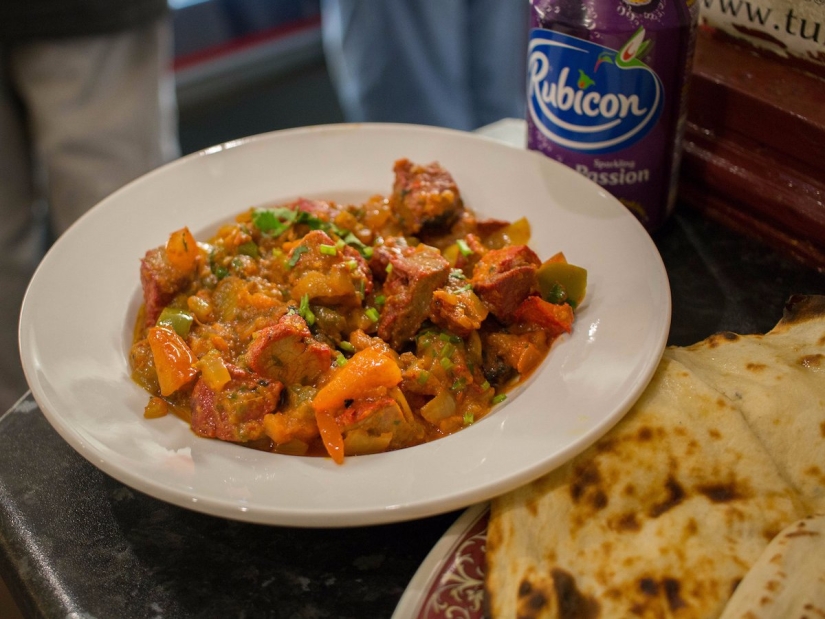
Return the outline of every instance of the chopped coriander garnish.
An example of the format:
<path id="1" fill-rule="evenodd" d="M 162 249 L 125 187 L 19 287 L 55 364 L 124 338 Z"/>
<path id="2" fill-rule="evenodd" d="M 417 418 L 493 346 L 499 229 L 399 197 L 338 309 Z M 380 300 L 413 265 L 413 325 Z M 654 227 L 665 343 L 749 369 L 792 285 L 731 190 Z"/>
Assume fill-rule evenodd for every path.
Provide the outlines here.
<path id="1" fill-rule="evenodd" d="M 311 230 L 316 230 L 321 229 L 326 230 L 330 228 L 331 224 L 305 211 L 298 211 L 295 219 L 295 223 L 307 225 Z"/>
<path id="2" fill-rule="evenodd" d="M 563 286 L 559 283 L 555 283 L 552 287 L 548 296 L 546 300 L 551 303 L 558 304 L 563 303 L 567 295 L 565 290 Z"/>
<path id="3" fill-rule="evenodd" d="M 343 367 L 347 363 L 347 359 L 346 358 L 342 353 L 338 352 L 336 356 L 336 360 L 335 361 L 337 366 L 339 367 Z"/>
<path id="4" fill-rule="evenodd" d="M 455 346 L 451 343 L 447 343 L 442 349 L 440 356 L 446 358 L 451 358 L 455 350 Z"/>
<path id="5" fill-rule="evenodd" d="M 455 279 L 463 280 L 467 278 L 466 277 L 463 272 L 459 269 L 452 269 L 449 275 L 450 278 Z"/>
<path id="6" fill-rule="evenodd" d="M 494 405 L 502 402 L 507 399 L 507 395 L 505 394 L 499 394 L 495 396 L 494 396 L 491 401 Z"/>
<path id="7" fill-rule="evenodd" d="M 459 239 L 455 242 L 461 254 L 466 257 L 474 253 L 467 243 L 464 239 Z"/>
<path id="8" fill-rule="evenodd" d="M 252 224 L 262 232 L 277 236 L 285 232 L 292 224 L 296 217 L 296 211 L 285 207 L 279 207 L 272 209 L 253 209 L 252 214 Z"/>
<path id="9" fill-rule="evenodd" d="M 304 294 L 301 299 L 298 311 L 298 313 L 306 322 L 310 326 L 314 324 L 316 319 L 314 314 L 311 310 L 309 304 L 309 299 L 308 294 Z"/>
<path id="10" fill-rule="evenodd" d="M 466 385 L 466 379 L 463 377 L 459 377 L 461 378 L 456 379 L 452 385 L 451 385 L 450 389 L 455 392 L 462 390 Z"/>
<path id="11" fill-rule="evenodd" d="M 348 245 L 355 247 L 364 258 L 367 259 L 371 258 L 373 251 L 372 247 L 366 245 L 353 233 L 340 230 L 340 235 L 344 242 Z"/>
<path id="12" fill-rule="evenodd" d="M 319 218 L 308 212 L 282 206 L 268 209 L 252 209 L 252 222 L 254 226 L 264 233 L 276 236 L 284 233 L 294 224 L 303 224 L 314 230 L 328 230 L 333 229 L 334 225 Z"/>
<path id="13" fill-rule="evenodd" d="M 346 341 L 342 341 L 337 345 L 340 349 L 350 353 L 355 351 L 354 347 L 350 342 Z"/>
<path id="14" fill-rule="evenodd" d="M 423 370 L 418 374 L 417 378 L 417 382 L 420 384 L 424 384 L 428 381 L 430 374 L 428 371 Z"/>
<path id="15" fill-rule="evenodd" d="M 289 268 L 293 268 L 297 263 L 303 253 L 305 253 L 310 249 L 304 245 L 299 245 L 293 249 L 290 257 L 287 264 L 288 264 Z"/>
<path id="16" fill-rule="evenodd" d="M 468 284 L 458 289 L 457 292 L 466 292 L 471 291 L 473 290 L 473 286 L 472 284 Z"/>
<path id="17" fill-rule="evenodd" d="M 449 370 L 454 367 L 454 363 L 451 361 L 449 357 L 443 357 L 440 359 L 440 363 L 443 369 L 448 370 Z"/>
<path id="18" fill-rule="evenodd" d="M 465 426 L 474 423 L 474 417 L 473 413 L 468 411 L 464 413 L 463 418 L 463 422 Z"/>
<path id="19" fill-rule="evenodd" d="M 346 264 L 350 271 L 353 271 L 357 269 L 358 265 L 357 261 L 353 259 L 346 261 Z"/>
<path id="20" fill-rule="evenodd" d="M 355 247 L 360 248 L 365 246 L 363 242 L 352 232 L 345 232 L 342 236 L 343 241 L 347 244 Z"/>
<path id="21" fill-rule="evenodd" d="M 384 294 L 376 296 L 374 301 L 376 305 L 384 305 L 386 301 L 386 298 Z"/>
<path id="22" fill-rule="evenodd" d="M 366 316 L 373 322 L 378 322 L 380 316 L 378 311 L 375 307 L 371 307 L 365 310 Z"/>
<path id="23" fill-rule="evenodd" d="M 319 244 L 319 250 L 321 254 L 331 256 L 335 256 L 337 253 L 337 248 L 333 245 Z"/>

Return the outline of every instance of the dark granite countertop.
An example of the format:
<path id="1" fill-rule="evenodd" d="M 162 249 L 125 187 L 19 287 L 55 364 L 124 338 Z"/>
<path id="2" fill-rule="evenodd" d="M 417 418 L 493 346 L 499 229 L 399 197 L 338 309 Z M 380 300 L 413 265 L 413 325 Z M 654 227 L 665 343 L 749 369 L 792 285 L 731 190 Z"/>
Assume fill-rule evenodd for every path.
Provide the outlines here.
<path id="1" fill-rule="evenodd" d="M 457 512 L 400 524 L 348 529 L 297 529 L 239 523 L 181 509 L 136 492 L 108 477 L 72 450 L 50 426 L 29 395 L 0 418 L 0 572 L 26 615 L 35 618 L 107 619 L 156 618 L 389 618 L 412 575 L 435 543 L 457 516 Z M 825 275 L 791 262 L 766 247 L 700 217 L 696 212 L 682 207 L 654 237 L 666 264 L 672 286 L 673 308 L 670 344 L 688 345 L 721 330 L 748 333 L 767 331 L 780 319 L 785 301 L 794 293 L 825 293 Z"/>

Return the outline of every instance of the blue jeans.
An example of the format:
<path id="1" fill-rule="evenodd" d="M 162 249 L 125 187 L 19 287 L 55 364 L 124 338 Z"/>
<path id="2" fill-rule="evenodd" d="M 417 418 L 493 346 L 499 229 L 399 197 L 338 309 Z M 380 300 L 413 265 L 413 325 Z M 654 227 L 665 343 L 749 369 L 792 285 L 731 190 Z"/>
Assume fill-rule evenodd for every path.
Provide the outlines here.
<path id="1" fill-rule="evenodd" d="M 322 31 L 327 62 L 347 120 L 353 122 L 400 122 L 424 124 L 471 130 L 506 117 L 524 118 L 526 72 L 526 49 L 529 4 L 527 0 L 322 0 Z"/>

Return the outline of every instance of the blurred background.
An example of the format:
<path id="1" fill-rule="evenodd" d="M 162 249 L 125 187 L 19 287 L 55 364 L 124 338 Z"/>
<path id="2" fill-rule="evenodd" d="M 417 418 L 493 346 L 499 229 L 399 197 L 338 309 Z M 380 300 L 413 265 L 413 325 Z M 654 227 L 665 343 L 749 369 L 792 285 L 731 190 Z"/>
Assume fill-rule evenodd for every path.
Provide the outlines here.
<path id="1" fill-rule="evenodd" d="M 170 0 L 174 34 L 176 87 L 178 99 L 181 152 L 185 154 L 231 139 L 273 130 L 306 125 L 340 122 L 344 120 L 325 62 L 321 37 L 320 0 Z"/>

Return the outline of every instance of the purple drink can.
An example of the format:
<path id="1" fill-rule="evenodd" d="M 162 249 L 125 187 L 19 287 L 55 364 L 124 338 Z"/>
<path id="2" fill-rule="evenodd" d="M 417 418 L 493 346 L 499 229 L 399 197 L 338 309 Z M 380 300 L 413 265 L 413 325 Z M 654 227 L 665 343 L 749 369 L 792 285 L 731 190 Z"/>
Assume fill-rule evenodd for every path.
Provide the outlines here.
<path id="1" fill-rule="evenodd" d="M 686 111 L 687 85 L 693 58 L 699 3 L 691 0 L 531 0 L 531 25 L 528 48 L 527 108 L 528 146 L 579 171 L 614 195 L 652 232 L 661 225 L 674 207 Z"/>

